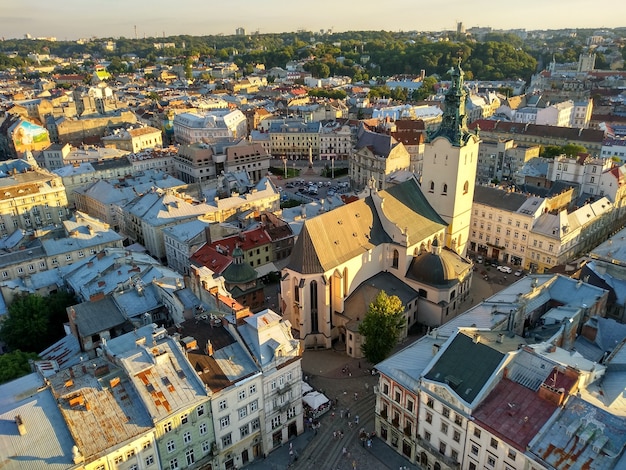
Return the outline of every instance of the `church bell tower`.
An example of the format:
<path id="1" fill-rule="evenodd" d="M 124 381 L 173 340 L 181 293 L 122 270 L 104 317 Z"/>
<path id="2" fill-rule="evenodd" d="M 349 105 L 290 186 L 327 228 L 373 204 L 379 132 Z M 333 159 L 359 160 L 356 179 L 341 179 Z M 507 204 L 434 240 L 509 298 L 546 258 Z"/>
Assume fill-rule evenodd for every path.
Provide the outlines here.
<path id="1" fill-rule="evenodd" d="M 448 224 L 446 234 L 445 245 L 462 256 L 466 256 L 466 249 L 469 236 L 471 214 L 478 160 L 479 141 L 478 132 L 472 133 L 467 129 L 466 102 L 467 93 L 464 87 L 464 72 L 460 67 L 460 58 L 456 65 L 450 69 L 451 83 L 445 95 L 442 123 L 437 129 L 428 135 L 428 140 L 425 147 L 421 183 L 422 190 L 431 205 Z"/>

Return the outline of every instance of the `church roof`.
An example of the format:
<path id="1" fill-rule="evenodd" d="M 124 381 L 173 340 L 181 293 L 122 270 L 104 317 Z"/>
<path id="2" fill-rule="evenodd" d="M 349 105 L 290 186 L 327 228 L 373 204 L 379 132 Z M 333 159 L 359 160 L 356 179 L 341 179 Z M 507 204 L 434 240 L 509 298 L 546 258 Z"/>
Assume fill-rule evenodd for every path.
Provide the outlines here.
<path id="1" fill-rule="evenodd" d="M 393 241 L 390 234 L 385 231 L 381 218 L 385 219 L 388 224 L 395 225 L 407 235 L 409 245 L 428 238 L 443 229 L 447 225 L 428 203 L 415 180 L 411 179 L 384 191 L 379 192 L 310 219 L 306 220 L 294 248 L 287 268 L 303 274 L 323 273 L 383 243 L 389 243 Z"/>
<path id="2" fill-rule="evenodd" d="M 433 286 L 450 286 L 458 282 L 459 275 L 471 266 L 469 262 L 451 250 L 444 248 L 438 253 L 423 253 L 413 258 L 409 266 L 406 277 L 421 283 Z"/>

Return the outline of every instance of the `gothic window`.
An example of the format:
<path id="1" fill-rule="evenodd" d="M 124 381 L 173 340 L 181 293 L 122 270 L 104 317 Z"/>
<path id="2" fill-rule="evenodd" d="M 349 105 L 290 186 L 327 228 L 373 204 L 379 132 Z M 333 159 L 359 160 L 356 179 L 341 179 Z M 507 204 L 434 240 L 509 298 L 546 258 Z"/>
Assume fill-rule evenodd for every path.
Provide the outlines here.
<path id="1" fill-rule="evenodd" d="M 311 332 L 316 333 L 318 332 L 318 308 L 317 285 L 317 281 L 311 281 L 310 286 L 310 314 L 311 328 Z"/>
<path id="2" fill-rule="evenodd" d="M 468 192 L 469 186 L 469 182 L 467 181 L 465 181 L 463 188 L 463 194 L 467 194 Z"/>
<path id="3" fill-rule="evenodd" d="M 294 285 L 294 300 L 295 302 L 299 302 L 300 301 L 299 294 L 299 280 L 296 278 L 295 277 L 293 281 Z"/>
<path id="4" fill-rule="evenodd" d="M 447 184 L 443 184 L 442 193 L 443 194 L 447 194 L 448 187 Z"/>
<path id="5" fill-rule="evenodd" d="M 430 192 L 434 192 L 435 186 L 435 185 L 433 181 L 430 182 L 430 186 L 429 190 Z"/>
<path id="6" fill-rule="evenodd" d="M 392 267 L 396 269 L 398 268 L 399 260 L 399 254 L 398 250 L 394 250 L 393 253 L 393 258 Z"/>

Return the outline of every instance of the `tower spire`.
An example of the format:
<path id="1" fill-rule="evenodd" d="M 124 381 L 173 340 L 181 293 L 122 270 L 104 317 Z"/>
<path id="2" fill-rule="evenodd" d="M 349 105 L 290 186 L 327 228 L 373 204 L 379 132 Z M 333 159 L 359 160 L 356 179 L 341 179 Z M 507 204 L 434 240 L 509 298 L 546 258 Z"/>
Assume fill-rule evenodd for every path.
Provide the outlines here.
<path id="1" fill-rule="evenodd" d="M 471 135 L 467 127 L 467 120 L 465 104 L 467 93 L 464 87 L 464 73 L 461 67 L 461 59 L 460 55 L 456 64 L 448 72 L 451 77 L 451 83 L 450 87 L 445 94 L 444 102 L 445 106 L 440 127 L 429 136 L 429 140 L 432 141 L 436 138 L 442 136 L 446 138 L 455 146 L 464 146 Z"/>

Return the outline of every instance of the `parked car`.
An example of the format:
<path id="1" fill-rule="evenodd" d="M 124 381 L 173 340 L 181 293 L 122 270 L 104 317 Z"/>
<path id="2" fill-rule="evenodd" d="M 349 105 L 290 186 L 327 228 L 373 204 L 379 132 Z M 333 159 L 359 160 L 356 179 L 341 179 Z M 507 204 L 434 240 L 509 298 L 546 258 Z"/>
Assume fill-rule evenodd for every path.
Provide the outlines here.
<path id="1" fill-rule="evenodd" d="M 497 269 L 502 272 L 504 273 L 508 273 L 508 274 L 512 273 L 512 268 L 511 268 L 508 266 L 498 266 Z"/>
<path id="2" fill-rule="evenodd" d="M 515 271 L 514 275 L 517 277 L 520 277 L 523 273 L 523 271 L 522 270 L 519 270 Z"/>
<path id="3" fill-rule="evenodd" d="M 482 264 L 483 262 L 483 258 L 482 256 L 478 256 L 476 259 L 476 261 L 478 264 Z"/>

